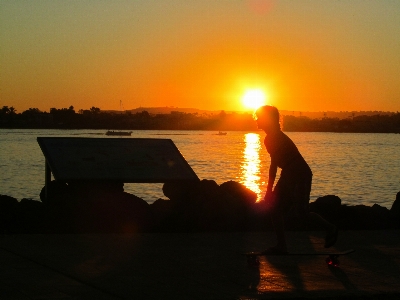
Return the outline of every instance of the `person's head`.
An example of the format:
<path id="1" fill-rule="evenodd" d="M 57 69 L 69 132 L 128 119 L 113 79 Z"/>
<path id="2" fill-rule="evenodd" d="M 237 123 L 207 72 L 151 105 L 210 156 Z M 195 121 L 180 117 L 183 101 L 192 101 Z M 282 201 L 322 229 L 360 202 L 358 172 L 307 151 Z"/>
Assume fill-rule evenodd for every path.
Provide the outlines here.
<path id="1" fill-rule="evenodd" d="M 257 124 L 259 128 L 265 130 L 263 131 L 269 132 L 273 131 L 280 130 L 280 122 L 279 124 L 280 117 L 279 112 L 277 108 L 273 106 L 265 105 L 257 109 L 254 115 L 257 122 Z"/>

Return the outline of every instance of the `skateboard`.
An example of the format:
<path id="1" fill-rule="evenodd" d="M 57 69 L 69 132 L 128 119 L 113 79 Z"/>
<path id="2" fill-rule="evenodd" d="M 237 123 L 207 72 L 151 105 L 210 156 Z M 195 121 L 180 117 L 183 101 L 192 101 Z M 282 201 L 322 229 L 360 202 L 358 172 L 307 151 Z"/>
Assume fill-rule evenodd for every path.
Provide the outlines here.
<path id="1" fill-rule="evenodd" d="M 307 252 L 297 253 L 275 254 L 265 254 L 261 252 L 250 252 L 244 253 L 247 259 L 248 264 L 251 266 L 258 266 L 260 263 L 258 257 L 261 256 L 328 256 L 325 260 L 327 264 L 331 266 L 337 267 L 341 264 L 340 263 L 338 259 L 339 256 L 346 255 L 354 252 L 356 250 L 352 249 L 336 252 Z"/>

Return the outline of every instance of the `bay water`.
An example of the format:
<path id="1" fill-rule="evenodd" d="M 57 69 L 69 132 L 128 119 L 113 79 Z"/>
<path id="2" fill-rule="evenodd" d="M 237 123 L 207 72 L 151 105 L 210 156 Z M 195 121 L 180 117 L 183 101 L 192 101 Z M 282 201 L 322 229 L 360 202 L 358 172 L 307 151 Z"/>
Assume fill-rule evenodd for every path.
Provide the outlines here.
<path id="1" fill-rule="evenodd" d="M 385 207 L 390 208 L 400 187 L 400 134 L 313 133 L 285 132 L 296 144 L 313 171 L 313 184 L 311 194 L 311 201 L 321 196 L 332 194 L 339 196 L 344 204 L 355 205 L 361 204 L 368 205 L 378 204 Z M 213 179 L 219 184 L 229 180 L 234 180 L 242 183 L 257 193 L 259 199 L 263 198 L 268 178 L 268 170 L 270 158 L 263 144 L 265 134 L 261 131 L 254 132 L 228 131 L 226 135 L 219 135 L 215 132 L 207 131 L 173 131 L 141 130 L 132 132 L 131 138 L 163 138 L 172 140 L 200 179 Z M 44 185 L 45 171 L 45 160 L 36 138 L 41 137 L 76 137 L 119 138 L 106 136 L 104 130 L 48 130 L 26 129 L 0 129 L 0 194 L 12 196 L 18 199 L 27 198 L 39 200 L 39 193 Z M 139 183 L 125 183 L 124 187 L 125 191 L 136 195 L 151 203 L 160 198 L 166 199 L 162 192 L 162 184 Z"/>

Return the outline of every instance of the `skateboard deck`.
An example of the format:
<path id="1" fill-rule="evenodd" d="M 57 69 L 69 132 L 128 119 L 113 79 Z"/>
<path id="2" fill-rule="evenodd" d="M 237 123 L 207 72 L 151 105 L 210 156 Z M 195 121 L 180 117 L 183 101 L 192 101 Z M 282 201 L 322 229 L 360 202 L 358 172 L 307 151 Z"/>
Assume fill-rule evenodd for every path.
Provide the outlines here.
<path id="1" fill-rule="evenodd" d="M 352 249 L 348 249 L 350 250 L 341 251 L 333 252 L 335 251 L 317 252 L 297 252 L 281 254 L 267 254 L 260 252 L 247 252 L 243 254 L 246 255 L 248 263 L 251 265 L 259 265 L 259 262 L 258 257 L 261 256 L 327 256 L 326 261 L 328 265 L 336 266 L 337 267 L 340 263 L 338 259 L 339 256 L 346 255 L 353 253 L 356 250 Z"/>

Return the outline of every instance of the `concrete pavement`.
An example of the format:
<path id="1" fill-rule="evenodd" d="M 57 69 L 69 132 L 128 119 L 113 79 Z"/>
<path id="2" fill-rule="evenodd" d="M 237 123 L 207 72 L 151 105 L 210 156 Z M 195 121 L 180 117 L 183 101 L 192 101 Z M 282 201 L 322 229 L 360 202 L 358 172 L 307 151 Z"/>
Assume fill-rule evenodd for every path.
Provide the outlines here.
<path id="1" fill-rule="evenodd" d="M 287 256 L 261 257 L 260 267 L 249 267 L 242 252 L 264 249 L 274 244 L 273 232 L 261 233 L 200 233 L 186 234 L 182 233 L 114 234 L 56 235 L 10 235 L 0 237 L 0 299 L 191 299 L 278 299 L 315 298 L 346 299 L 361 298 L 398 299 L 400 295 L 400 231 L 341 231 L 335 250 L 356 249 L 355 253 L 340 258 L 341 264 L 339 268 L 327 267 L 324 256 Z M 291 252 L 323 251 L 323 232 L 288 232 Z"/>

